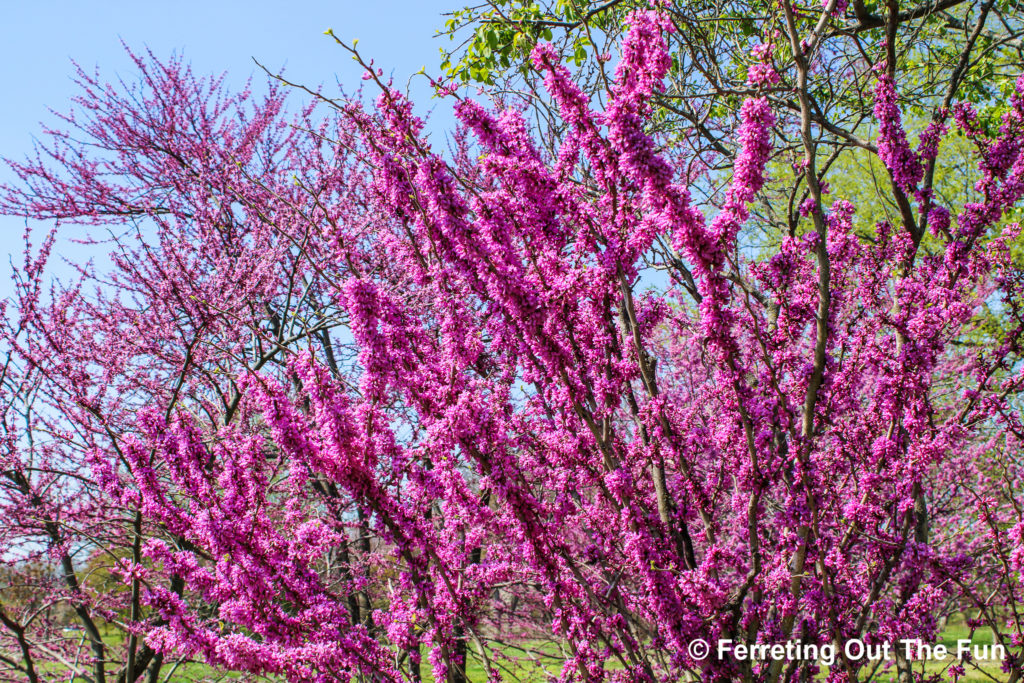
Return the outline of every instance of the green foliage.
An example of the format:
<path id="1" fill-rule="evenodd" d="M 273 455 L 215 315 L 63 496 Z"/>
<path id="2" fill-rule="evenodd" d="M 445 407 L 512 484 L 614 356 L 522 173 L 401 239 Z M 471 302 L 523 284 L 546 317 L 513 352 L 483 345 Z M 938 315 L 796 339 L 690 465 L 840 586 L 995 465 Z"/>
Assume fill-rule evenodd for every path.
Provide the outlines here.
<path id="1" fill-rule="evenodd" d="M 585 0 L 562 0 L 540 3 L 523 0 L 491 0 L 487 5 L 465 8 L 452 12 L 441 35 L 448 35 L 452 42 L 461 38 L 462 42 L 451 50 L 442 49 L 442 67 L 448 77 L 466 83 L 493 84 L 498 73 L 526 73 L 529 68 L 529 53 L 538 41 L 558 41 L 567 61 L 579 67 L 596 54 L 593 33 L 602 34 L 620 30 L 627 12 L 643 4 L 632 0 L 625 2 L 590 3 Z"/>

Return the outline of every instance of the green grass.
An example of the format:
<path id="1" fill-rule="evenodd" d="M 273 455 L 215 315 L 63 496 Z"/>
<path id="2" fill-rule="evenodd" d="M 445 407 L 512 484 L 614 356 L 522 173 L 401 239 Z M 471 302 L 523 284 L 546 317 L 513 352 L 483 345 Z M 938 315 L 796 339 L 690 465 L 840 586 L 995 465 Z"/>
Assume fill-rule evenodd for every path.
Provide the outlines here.
<path id="1" fill-rule="evenodd" d="M 975 630 L 973 636 L 961 617 L 948 622 L 938 642 L 946 647 L 949 652 L 945 660 L 936 660 L 914 663 L 914 671 L 929 674 L 941 674 L 944 680 L 952 680 L 947 671 L 949 666 L 957 663 L 956 653 L 959 640 L 970 640 L 972 646 L 992 645 L 994 641 L 993 633 L 987 628 Z M 511 663 L 502 661 L 506 668 L 500 668 L 503 674 L 515 674 L 520 680 L 534 682 L 547 681 L 557 677 L 561 671 L 561 660 L 555 656 L 558 650 L 554 646 L 532 645 L 527 646 L 547 653 L 548 657 L 538 664 L 521 661 Z M 965 665 L 965 675 L 959 678 L 957 683 L 988 683 L 1005 680 L 1006 676 L 1001 670 L 999 660 L 977 661 L 977 666 Z M 895 682 L 897 678 L 894 663 L 889 662 L 878 667 L 871 678 L 863 678 L 860 680 L 882 683 Z M 474 683 L 484 683 L 487 679 L 486 670 L 478 658 L 471 653 L 470 660 L 467 664 L 467 677 Z M 424 681 L 433 682 L 424 657 Z M 822 681 L 827 677 L 828 671 L 825 667 L 817 678 Z M 616 663 L 607 666 L 608 670 L 622 668 Z M 509 649 L 508 654 L 514 656 L 518 654 Z M 862 670 L 861 675 L 867 676 L 868 670 Z"/>
<path id="2" fill-rule="evenodd" d="M 914 663 L 913 668 L 914 672 L 923 672 L 928 675 L 941 674 L 944 680 L 952 681 L 947 669 L 958 662 L 956 655 L 958 640 L 970 640 L 972 646 L 993 645 L 994 639 L 992 631 L 986 628 L 976 630 L 973 635 L 961 616 L 948 622 L 937 643 L 945 646 L 949 653 L 944 660 L 932 660 Z M 1005 680 L 1006 675 L 1000 670 L 1000 660 L 977 661 L 975 665 L 965 664 L 966 673 L 956 683 L 988 683 Z M 894 664 L 889 662 L 879 667 L 873 677 L 861 680 L 882 683 L 895 682 L 898 678 Z M 823 679 L 827 675 L 827 671 L 818 676 Z"/>
<path id="3" fill-rule="evenodd" d="M 539 683 L 556 679 L 562 671 L 562 655 L 554 644 L 525 642 L 519 644 L 488 648 L 488 655 L 506 680 L 518 680 L 527 683 Z M 957 663 L 955 654 L 959 640 L 970 640 L 973 645 L 993 645 L 993 633 L 987 628 L 979 629 L 972 635 L 961 617 L 948 623 L 938 642 L 944 645 L 950 653 L 944 661 L 915 662 L 914 671 L 929 674 L 941 674 L 944 680 L 952 680 L 947 673 L 948 666 Z M 201 662 L 187 662 L 178 666 L 169 680 L 174 683 L 197 683 L 241 678 L 241 674 L 221 673 Z M 989 683 L 1006 679 L 997 660 L 977 661 L 977 668 L 967 664 L 965 674 L 957 683 Z M 467 663 L 467 676 L 472 683 L 484 683 L 489 679 L 486 665 L 477 652 L 471 649 Z M 897 678 L 894 663 L 887 662 L 878 667 L 873 676 L 861 680 L 882 683 L 895 682 Z M 115 648 L 121 644 L 123 633 L 109 628 L 104 634 L 104 641 Z M 434 683 L 431 668 L 424 648 L 421 669 L 424 683 Z M 172 664 L 166 664 L 161 679 L 171 672 Z M 44 671 L 53 674 L 58 667 L 50 664 Z M 825 668 L 817 678 L 822 681 L 828 674 Z M 607 665 L 609 670 L 622 667 L 617 663 Z M 866 676 L 868 671 L 862 670 L 861 676 Z M 78 679 L 67 683 L 78 683 Z"/>
<path id="4" fill-rule="evenodd" d="M 183 662 L 175 666 L 175 662 L 166 662 L 161 670 L 161 682 L 170 675 L 167 683 L 208 683 L 215 681 L 238 679 L 244 674 L 233 672 L 221 672 L 202 662 Z M 101 638 L 108 649 L 107 656 L 110 657 L 117 652 L 124 642 L 125 636 L 119 629 L 107 626 L 101 628 Z M 50 662 L 37 663 L 36 669 L 42 674 L 52 674 L 67 670 L 62 665 Z M 107 673 L 108 679 L 122 667 L 123 661 L 114 661 L 107 665 Z M 66 683 L 84 683 L 85 679 L 77 676 L 72 679 L 66 679 Z M 84 632 L 75 628 L 75 639 L 80 638 Z M 89 645 L 86 641 L 82 646 L 84 650 L 88 650 Z"/>

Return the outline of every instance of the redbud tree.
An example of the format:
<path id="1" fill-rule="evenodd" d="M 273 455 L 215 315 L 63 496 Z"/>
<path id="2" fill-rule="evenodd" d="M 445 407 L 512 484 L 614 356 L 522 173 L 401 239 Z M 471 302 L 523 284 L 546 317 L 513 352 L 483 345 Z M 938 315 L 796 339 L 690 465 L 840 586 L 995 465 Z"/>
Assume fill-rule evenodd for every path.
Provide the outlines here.
<path id="1" fill-rule="evenodd" d="M 136 55 L 139 81 L 110 83 L 80 70 L 81 96 L 31 159 L 9 163 L 19 180 L 2 193 L 3 212 L 50 225 L 30 232 L 4 317 L 0 675 L 7 681 L 163 681 L 195 668 L 292 681 L 514 680 L 539 668 L 564 681 L 847 681 L 925 677 L 920 661 L 867 661 L 844 655 L 845 642 L 936 641 L 950 616 L 988 633 L 1007 650 L 1000 676 L 1016 682 L 1022 675 L 1024 535 L 1020 344 L 1024 321 L 1019 225 L 1011 220 L 1024 195 L 1024 78 L 1009 77 L 1011 96 L 981 109 L 959 96 L 993 3 L 965 15 L 969 44 L 923 124 L 913 129 L 901 91 L 900 28 L 919 17 L 892 2 L 875 27 L 885 38 L 869 46 L 849 23 L 863 7 L 830 0 L 823 6 L 751 5 L 758 36 L 721 59 L 744 72 L 689 128 L 666 107 L 679 71 L 695 65 L 670 47 L 700 35 L 664 6 L 630 12 L 612 53 L 599 55 L 599 90 L 549 42 L 532 44 L 521 88 L 470 93 L 433 81 L 460 124 L 444 145 L 373 63 L 364 63 L 373 103 L 305 91 L 309 103 L 286 107 L 285 84 L 235 93 L 177 61 Z M 827 673 L 814 659 L 764 660 L 700 655 L 695 642 L 836 644 L 838 657 Z M 843 195 L 842 157 L 869 153 L 889 219 Z M 937 189 L 947 149 L 970 149 L 966 199 L 949 200 Z M 65 246 L 68 235 L 107 255 L 92 263 Z M 55 279 L 48 264 L 61 256 L 78 269 L 75 278 Z M 848 129 L 829 122 L 839 115 L 861 117 Z M 956 678 L 966 662 L 929 675 Z M 844 93 L 824 106 L 822 88 Z"/>

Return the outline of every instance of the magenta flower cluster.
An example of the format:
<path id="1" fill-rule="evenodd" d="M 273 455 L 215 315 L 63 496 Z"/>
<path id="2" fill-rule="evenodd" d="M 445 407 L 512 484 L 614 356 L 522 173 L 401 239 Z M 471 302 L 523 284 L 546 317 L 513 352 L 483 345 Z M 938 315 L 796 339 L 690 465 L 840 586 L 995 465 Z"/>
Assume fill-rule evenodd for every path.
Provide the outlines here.
<path id="1" fill-rule="evenodd" d="M 1020 506 L 1024 315 L 1019 226 L 1006 218 L 1024 199 L 1024 77 L 994 133 L 967 104 L 951 108 L 952 121 L 979 149 L 974 196 L 962 207 L 942 207 L 921 186 L 948 127 L 940 116 L 910 148 L 893 78 L 881 73 L 874 88 L 878 156 L 932 235 L 885 223 L 869 226 L 835 181 L 791 212 L 812 219 L 814 231 L 749 231 L 770 193 L 768 171 L 781 141 L 799 137 L 799 122 L 772 98 L 782 83 L 769 43 L 756 47 L 737 121 L 713 123 L 734 155 L 725 175 L 703 174 L 653 126 L 672 62 L 666 38 L 674 27 L 662 12 L 632 13 L 605 105 L 598 107 L 550 44 L 536 45 L 530 58 L 553 104 L 554 136 L 536 131 L 526 110 L 456 98 L 457 135 L 439 149 L 409 99 L 365 65 L 381 92 L 373 102 L 318 102 L 289 117 L 281 90 L 233 95 L 182 65 L 138 57 L 142 86 L 109 86 L 83 71 L 77 110 L 32 160 L 12 165 L 21 182 L 0 194 L 3 212 L 111 230 L 110 269 L 83 264 L 74 283 L 49 286 L 44 274 L 59 233 L 26 250 L 15 299 L 5 305 L 4 438 L 0 460 L 3 570 L 68 608 L 85 635 L 61 637 L 59 611 L 0 604 L 2 657 L 51 657 L 83 680 L 113 680 L 115 661 L 130 681 L 177 659 L 294 682 L 463 680 L 471 658 L 495 681 L 511 679 L 512 658 L 557 659 L 561 681 L 807 681 L 821 670 L 694 655 L 694 639 L 756 644 L 933 639 L 953 604 L 1015 652 L 1006 669 L 1021 677 L 1024 511 Z M 826 674 L 831 682 L 863 679 L 868 663 L 845 657 Z M 126 633 L 123 644 L 104 641 L 101 626 Z"/>

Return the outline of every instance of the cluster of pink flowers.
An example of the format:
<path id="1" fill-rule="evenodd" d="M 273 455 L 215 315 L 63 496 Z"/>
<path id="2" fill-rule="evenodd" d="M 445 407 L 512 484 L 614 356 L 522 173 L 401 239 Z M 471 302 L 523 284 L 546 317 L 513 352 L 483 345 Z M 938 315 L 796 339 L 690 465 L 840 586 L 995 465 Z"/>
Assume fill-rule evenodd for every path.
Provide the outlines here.
<path id="1" fill-rule="evenodd" d="M 752 51 L 752 55 L 757 61 L 749 67 L 747 79 L 750 85 L 767 87 L 779 83 L 781 78 L 773 63 L 774 46 L 769 42 L 756 45 Z"/>
<path id="2" fill-rule="evenodd" d="M 890 171 L 897 186 L 906 194 L 913 194 L 922 178 L 924 170 L 918 155 L 910 148 L 902 122 L 902 117 L 894 81 L 885 71 L 885 63 L 877 67 L 879 73 L 874 91 L 875 97 L 874 113 L 878 124 L 878 156 Z M 937 147 L 938 130 L 930 130 L 930 136 L 934 141 L 926 147 Z M 924 139 L 921 144 L 926 145 Z"/>

